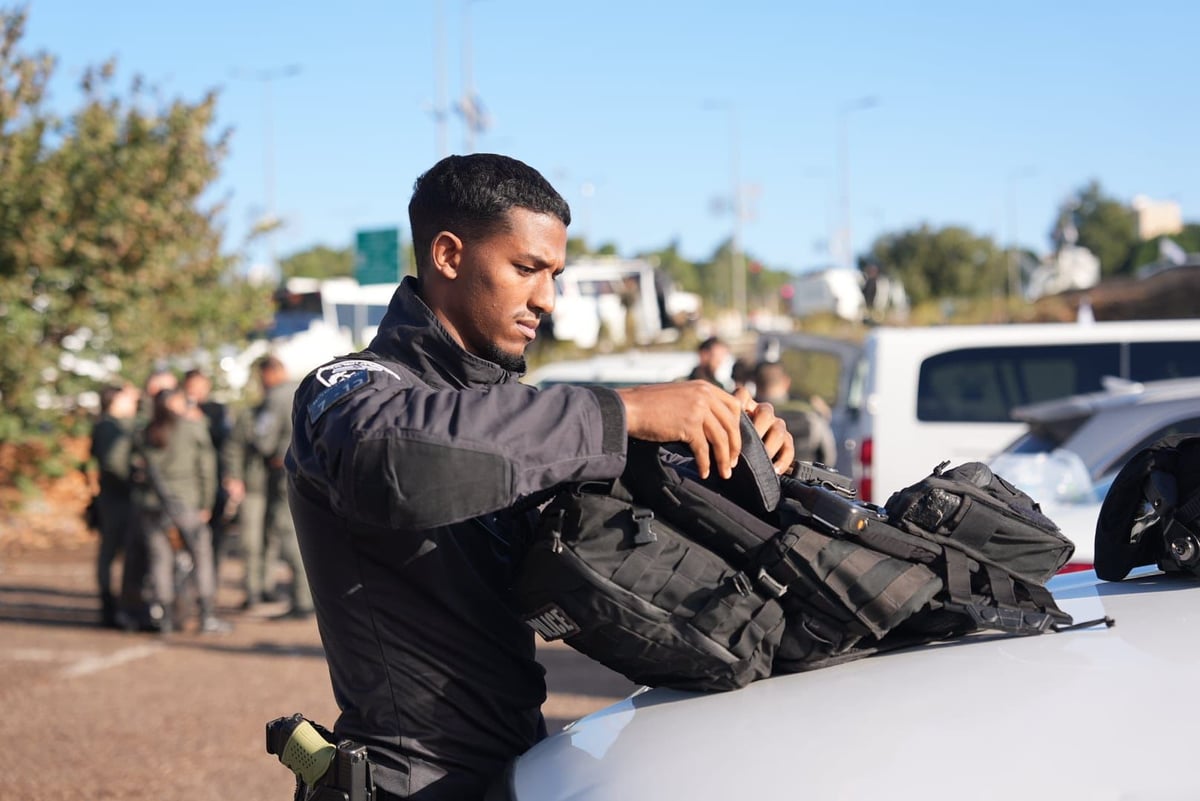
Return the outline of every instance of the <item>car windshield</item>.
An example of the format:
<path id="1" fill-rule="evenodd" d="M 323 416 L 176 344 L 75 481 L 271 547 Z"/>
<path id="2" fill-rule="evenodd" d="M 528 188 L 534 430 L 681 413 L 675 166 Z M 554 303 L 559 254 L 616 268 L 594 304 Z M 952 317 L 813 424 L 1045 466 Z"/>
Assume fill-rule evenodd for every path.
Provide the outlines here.
<path id="1" fill-rule="evenodd" d="M 1010 453 L 1029 454 L 1048 453 L 1064 445 L 1070 438 L 1089 418 L 1085 415 L 1065 419 L 1031 422 L 1028 431 L 1012 443 L 1005 451 Z"/>
<path id="2" fill-rule="evenodd" d="M 1069 449 L 1057 448 L 1047 452 L 1024 453 L 1004 452 L 994 457 L 989 463 L 992 470 L 1003 477 L 1038 501 L 1051 500 L 1060 503 L 1088 503 L 1102 500 L 1107 487 L 1101 493 L 1092 482 L 1087 468 L 1079 455 Z"/>

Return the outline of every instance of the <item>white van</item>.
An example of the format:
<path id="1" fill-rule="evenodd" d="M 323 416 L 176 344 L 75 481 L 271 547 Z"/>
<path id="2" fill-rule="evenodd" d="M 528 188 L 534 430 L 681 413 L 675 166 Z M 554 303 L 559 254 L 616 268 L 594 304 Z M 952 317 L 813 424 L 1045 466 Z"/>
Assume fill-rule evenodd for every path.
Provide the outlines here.
<path id="1" fill-rule="evenodd" d="M 557 294 L 555 309 L 549 319 L 551 336 L 560 341 L 569 341 L 584 349 L 597 347 L 603 333 L 616 346 L 643 346 L 676 340 L 679 332 L 672 325 L 697 319 L 699 315 L 699 297 L 693 293 L 681 292 L 646 260 L 596 256 L 571 261 L 555 282 Z"/>
<path id="2" fill-rule="evenodd" d="M 863 500 L 884 503 L 891 493 L 925 477 L 938 462 L 985 461 L 1024 431 L 1024 424 L 1012 421 L 1010 412 L 1016 406 L 1104 389 L 1105 378 L 1115 377 L 1138 382 L 1200 375 L 1200 319 L 1087 323 L 1026 324 L 875 329 L 867 335 L 846 402 L 849 424 L 842 444 Z"/>

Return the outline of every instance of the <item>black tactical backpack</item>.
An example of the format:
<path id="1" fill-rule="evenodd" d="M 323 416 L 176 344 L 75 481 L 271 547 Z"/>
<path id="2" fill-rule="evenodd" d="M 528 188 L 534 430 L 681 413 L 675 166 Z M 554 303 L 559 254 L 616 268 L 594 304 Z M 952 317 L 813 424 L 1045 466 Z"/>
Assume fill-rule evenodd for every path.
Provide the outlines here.
<path id="1" fill-rule="evenodd" d="M 630 440 L 625 474 L 617 481 L 574 483 L 560 492 L 542 509 L 537 536 L 525 555 L 514 590 L 525 621 L 546 640 L 561 639 L 637 683 L 697 690 L 729 690 L 769 675 L 782 633 L 784 612 L 773 594 L 707 544 L 720 540 L 726 553 L 747 552 L 775 534 L 775 529 L 715 491 L 671 466 L 681 464 L 670 452 L 650 443 Z M 680 515 L 663 515 L 660 503 L 670 493 Z M 687 531 L 674 521 L 687 517 Z"/>
<path id="2" fill-rule="evenodd" d="M 1095 569 L 1098 577 L 1112 581 L 1122 580 L 1135 566 L 1154 565 L 1167 572 L 1200 575 L 1200 435 L 1179 434 L 1163 438 L 1137 453 L 1120 470 L 1102 504 L 1095 535 Z"/>
<path id="3" fill-rule="evenodd" d="M 700 481 L 689 461 L 652 443 L 630 441 L 626 471 L 618 481 L 584 483 L 565 488 L 543 509 L 538 533 L 521 566 L 514 592 L 525 620 L 546 639 L 560 639 L 640 684 L 698 690 L 732 689 L 771 674 L 810 669 L 987 627 L 1022 634 L 1041 632 L 1071 619 L 1057 608 L 1041 583 L 1070 556 L 1070 545 L 1048 520 L 1028 517 L 1043 530 L 1008 537 L 1016 528 L 979 512 L 993 508 L 986 490 L 980 496 L 953 474 L 944 485 L 910 487 L 912 503 L 897 505 L 898 525 L 892 525 L 885 510 L 856 502 L 838 474 L 818 468 L 781 484 L 747 418 L 743 419 L 743 453 L 733 481 Z M 939 509 L 959 512 L 958 521 L 918 518 L 931 530 L 904 523 L 904 508 L 922 508 L 934 489 L 960 499 L 956 508 L 938 493 Z"/>

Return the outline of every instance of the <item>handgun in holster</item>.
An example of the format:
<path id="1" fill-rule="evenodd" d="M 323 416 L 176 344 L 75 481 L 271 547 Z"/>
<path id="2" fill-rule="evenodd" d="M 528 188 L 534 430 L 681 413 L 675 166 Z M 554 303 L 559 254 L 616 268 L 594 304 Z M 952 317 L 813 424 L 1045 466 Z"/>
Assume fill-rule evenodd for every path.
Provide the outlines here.
<path id="1" fill-rule="evenodd" d="M 335 741 L 334 735 L 326 729 L 298 714 L 277 718 L 266 724 L 266 750 L 296 775 L 295 801 L 374 801 L 375 789 L 366 747 L 348 740 Z"/>

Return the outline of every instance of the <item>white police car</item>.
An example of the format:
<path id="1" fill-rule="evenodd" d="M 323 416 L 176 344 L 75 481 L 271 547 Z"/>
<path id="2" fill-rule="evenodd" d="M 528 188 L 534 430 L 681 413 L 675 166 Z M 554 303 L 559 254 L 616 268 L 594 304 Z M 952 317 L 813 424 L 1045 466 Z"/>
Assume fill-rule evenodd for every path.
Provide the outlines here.
<path id="1" fill-rule="evenodd" d="M 507 778 L 504 797 L 518 801 L 713 800 L 759 798 L 869 800 L 885 799 L 1034 801 L 1041 799 L 1186 799 L 1200 797 L 1191 771 L 1198 753 L 1194 722 L 1200 714 L 1200 696 L 1194 684 L 1200 673 L 1200 579 L 1171 576 L 1143 567 L 1121 583 L 1100 582 L 1092 571 L 1057 576 L 1050 584 L 1059 605 L 1079 622 L 1109 617 L 1115 623 L 1029 637 L 974 635 L 955 642 L 924 646 L 805 673 L 762 680 L 734 692 L 705 695 L 661 689 L 645 690 L 578 721 L 534 747 L 517 761 Z"/>

